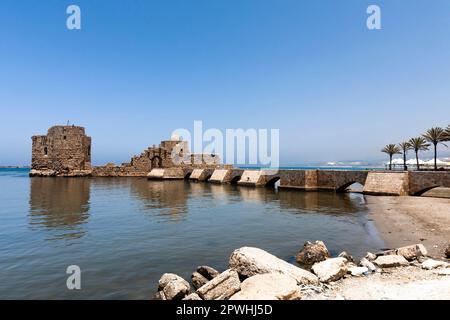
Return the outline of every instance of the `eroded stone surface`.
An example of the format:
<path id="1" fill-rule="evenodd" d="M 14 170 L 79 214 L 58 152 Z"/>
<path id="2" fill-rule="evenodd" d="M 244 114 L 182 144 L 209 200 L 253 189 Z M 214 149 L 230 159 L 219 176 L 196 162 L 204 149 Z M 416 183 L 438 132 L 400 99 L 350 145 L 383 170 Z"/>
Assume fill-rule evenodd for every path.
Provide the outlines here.
<path id="1" fill-rule="evenodd" d="M 326 259 L 325 261 L 319 262 L 313 265 L 312 270 L 319 278 L 320 282 L 327 282 L 339 280 L 341 278 L 347 273 L 347 265 L 346 267 L 347 259 L 340 257 L 336 258 Z"/>
<path id="2" fill-rule="evenodd" d="M 382 268 L 405 266 L 409 264 L 407 260 L 402 256 L 398 255 L 384 255 L 386 256 L 381 256 L 377 257 L 377 259 L 373 261 L 374 263 L 375 264 Z"/>
<path id="3" fill-rule="evenodd" d="M 188 300 L 202 300 L 198 294 L 196 293 L 192 293 L 186 296 L 186 297 L 181 300 L 183 300 L 187 301 Z"/>
<path id="4" fill-rule="evenodd" d="M 416 245 L 412 245 L 403 247 L 397 249 L 397 254 L 403 256 L 405 259 L 410 260 L 417 259 L 418 257 L 425 256 L 427 255 L 427 251 L 424 245 L 420 244 L 414 244 Z"/>
<path id="5" fill-rule="evenodd" d="M 196 271 L 207 279 L 210 280 L 219 275 L 220 273 L 220 272 L 213 268 L 208 266 L 199 266 Z"/>
<path id="6" fill-rule="evenodd" d="M 158 285 L 158 290 L 164 294 L 162 296 L 160 292 L 161 297 L 163 297 L 168 300 L 178 300 L 184 298 L 188 294 L 190 290 L 190 286 L 188 282 L 182 278 L 175 274 L 169 273 L 165 273 L 160 279 Z"/>
<path id="7" fill-rule="evenodd" d="M 241 290 L 232 296 L 229 300 L 278 300 L 295 299 L 299 299 L 299 288 L 295 279 L 291 277 L 278 273 L 269 273 L 267 274 L 262 274 L 253 276 L 243 281 L 241 285 Z"/>
<path id="8" fill-rule="evenodd" d="M 368 261 L 372 261 L 376 259 L 377 257 L 378 256 L 370 252 L 367 252 L 366 256 L 365 257 Z"/>
<path id="9" fill-rule="evenodd" d="M 304 245 L 300 252 L 297 255 L 296 259 L 298 263 L 303 265 L 310 266 L 316 263 L 324 260 L 330 257 L 328 250 L 325 245 L 322 241 L 316 241 L 312 243 L 308 241 Z"/>
<path id="10" fill-rule="evenodd" d="M 312 273 L 297 267 L 261 249 L 250 247 L 242 247 L 242 248 L 235 250 L 232 254 L 229 260 L 229 267 L 237 271 L 240 275 L 250 277 L 258 274 L 271 273 L 280 273 L 294 278 L 298 284 L 318 284 L 318 278 Z"/>
<path id="11" fill-rule="evenodd" d="M 211 267 L 207 266 L 199 266 L 196 271 L 191 275 L 191 279 L 193 286 L 197 289 L 199 288 L 220 274 L 217 270 Z"/>
<path id="12" fill-rule="evenodd" d="M 376 267 L 373 263 L 366 258 L 362 258 L 359 265 L 363 267 L 365 267 L 371 272 L 375 272 L 377 268 Z"/>
<path id="13" fill-rule="evenodd" d="M 202 299 L 207 300 L 224 300 L 229 298 L 235 293 L 240 290 L 240 285 L 241 285 L 238 274 L 235 270 L 228 269 L 198 289 L 197 293 Z"/>
<path id="14" fill-rule="evenodd" d="M 441 267 L 446 267 L 450 265 L 449 263 L 442 261 L 435 260 L 431 259 L 426 259 L 421 265 L 422 268 L 425 269 L 429 270 L 434 269 Z"/>
<path id="15" fill-rule="evenodd" d="M 194 288 L 198 289 L 199 288 L 208 282 L 209 280 L 204 277 L 204 276 L 197 272 L 194 272 L 191 276 L 191 281 L 194 287 Z"/>

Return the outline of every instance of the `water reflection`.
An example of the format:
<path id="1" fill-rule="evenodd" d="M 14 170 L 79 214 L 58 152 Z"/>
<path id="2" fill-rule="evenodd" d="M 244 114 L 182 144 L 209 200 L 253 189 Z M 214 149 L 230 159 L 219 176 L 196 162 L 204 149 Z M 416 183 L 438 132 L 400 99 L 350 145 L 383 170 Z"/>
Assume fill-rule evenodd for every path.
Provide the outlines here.
<path id="1" fill-rule="evenodd" d="M 48 178 L 32 178 L 30 196 L 30 224 L 34 227 L 44 227 L 55 232 L 50 239 L 66 239 L 82 237 L 85 233 L 83 227 L 89 216 L 89 204 L 91 191 L 98 204 L 102 200 L 109 206 L 115 206 L 115 202 L 126 207 L 127 213 L 140 212 L 157 222 L 180 222 L 186 220 L 190 209 L 195 210 L 213 210 L 242 202 L 258 205 L 270 205 L 270 210 L 283 211 L 292 214 L 320 213 L 329 215 L 344 216 L 350 214 L 356 214 L 365 211 L 363 196 L 356 194 L 338 194 L 331 192 L 303 192 L 294 190 L 242 187 L 231 185 L 220 185 L 205 183 L 196 183 L 184 181 L 157 181 L 138 178 L 97 178 L 93 179 L 85 178 L 70 179 Z M 128 193 L 134 201 L 127 203 Z"/>
<path id="2" fill-rule="evenodd" d="M 71 179 L 55 178 L 37 178 L 30 178 L 29 220 L 31 226 L 39 228 L 44 227 L 52 231 L 52 235 L 49 240 L 81 238 L 85 233 L 83 226 L 89 217 L 90 183 L 90 179 L 86 178 Z"/>
<path id="3" fill-rule="evenodd" d="M 177 222 L 185 219 L 188 211 L 187 202 L 189 191 L 189 183 L 182 181 L 151 181 L 144 179 L 129 179 L 131 195 L 140 200 L 142 205 L 140 210 L 144 212 L 149 213 L 164 222 Z"/>
<path id="4" fill-rule="evenodd" d="M 347 214 L 353 214 L 365 211 L 364 202 L 365 204 L 364 198 L 361 194 L 325 192 L 308 192 L 284 189 L 279 191 L 278 197 L 281 209 L 297 209 L 303 212 L 307 211 L 317 213 L 338 215 Z"/>
<path id="5" fill-rule="evenodd" d="M 306 192 L 297 190 L 283 189 L 280 190 L 268 188 L 237 188 L 240 198 L 248 202 L 265 203 L 276 202 L 280 209 L 288 210 L 289 212 L 300 213 L 313 213 L 334 214 L 338 215 L 358 213 L 364 210 L 364 206 L 365 202 L 364 198 L 361 194 L 347 193 L 321 192 Z"/>

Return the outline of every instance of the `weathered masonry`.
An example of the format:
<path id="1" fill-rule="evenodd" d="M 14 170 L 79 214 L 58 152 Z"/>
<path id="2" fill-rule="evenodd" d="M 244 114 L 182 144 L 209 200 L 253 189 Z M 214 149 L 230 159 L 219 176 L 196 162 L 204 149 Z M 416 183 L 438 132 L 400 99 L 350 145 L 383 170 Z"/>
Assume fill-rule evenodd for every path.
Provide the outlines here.
<path id="1" fill-rule="evenodd" d="M 362 193 L 372 195 L 419 195 L 434 188 L 441 187 L 450 188 L 450 171 L 433 172 L 429 171 L 414 171 L 402 172 L 380 171 L 346 170 L 249 170 L 234 168 L 230 165 L 220 165 L 220 157 L 212 154 L 191 154 L 187 142 L 175 137 L 169 140 L 164 140 L 157 146 L 149 147 L 139 155 L 131 158 L 130 162 L 119 165 L 110 164 L 95 167 L 91 167 L 91 138 L 86 135 L 83 127 L 75 126 L 54 126 L 49 129 L 47 135 L 32 136 L 32 165 L 31 176 L 67 176 L 122 177 L 144 177 L 163 180 L 184 179 L 201 182 L 207 181 L 213 183 L 225 183 L 256 187 L 273 186 L 278 182 L 281 189 L 286 188 L 308 191 L 324 191 L 344 192 L 351 184 L 358 183 L 364 186 Z"/>
<path id="2" fill-rule="evenodd" d="M 363 193 L 373 195 L 391 195 L 396 196 L 419 195 L 431 189 L 439 187 L 450 187 L 450 172 L 413 171 L 407 172 L 368 171 L 358 170 L 252 170 L 230 169 L 216 169 L 212 175 L 209 181 L 216 183 L 231 183 L 236 182 L 240 185 L 257 187 L 268 186 L 272 187 L 275 183 L 279 182 L 279 188 L 294 189 L 305 191 L 327 191 L 344 192 L 351 184 L 358 183 L 364 186 Z"/>
<path id="3" fill-rule="evenodd" d="M 91 138 L 85 135 L 85 131 L 83 127 L 75 126 L 54 126 L 49 129 L 46 135 L 38 135 L 32 137 L 32 168 L 31 175 L 46 175 L 50 176 L 59 174 L 64 175 L 88 175 L 91 171 Z"/>
<path id="4" fill-rule="evenodd" d="M 191 154 L 187 142 L 177 137 L 163 141 L 157 146 L 153 146 L 146 149 L 140 155 L 132 157 L 130 161 L 117 166 L 112 163 L 101 166 L 91 167 L 91 138 L 85 135 L 85 128 L 77 126 L 54 126 L 49 129 L 47 135 L 32 136 L 32 160 L 30 176 L 92 176 L 115 177 L 147 177 L 153 169 L 157 169 L 162 178 L 178 178 L 180 173 L 185 175 L 195 169 L 215 169 L 219 167 L 220 160 L 219 156 L 212 154 Z"/>

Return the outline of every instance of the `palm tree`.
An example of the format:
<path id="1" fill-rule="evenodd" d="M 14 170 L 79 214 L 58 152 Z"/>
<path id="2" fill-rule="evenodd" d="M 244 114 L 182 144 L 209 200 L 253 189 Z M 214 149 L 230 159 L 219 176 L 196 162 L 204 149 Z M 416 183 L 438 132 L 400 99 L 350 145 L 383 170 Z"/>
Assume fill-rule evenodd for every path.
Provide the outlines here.
<path id="1" fill-rule="evenodd" d="M 450 141 L 450 126 L 449 124 L 445 130 L 445 139 L 446 141 Z"/>
<path id="2" fill-rule="evenodd" d="M 411 144 L 408 142 L 401 142 L 403 143 L 399 143 L 398 146 L 402 152 L 403 153 L 404 167 L 404 171 L 407 171 L 408 169 L 406 163 L 406 161 L 407 151 L 411 149 Z"/>
<path id="3" fill-rule="evenodd" d="M 430 146 L 423 137 L 418 137 L 416 138 L 411 138 L 409 141 L 412 150 L 414 150 L 416 156 L 417 170 L 420 170 L 419 161 L 419 151 L 425 151 L 429 150 L 429 146 Z"/>
<path id="4" fill-rule="evenodd" d="M 426 133 L 422 135 L 425 139 L 427 141 L 433 144 L 434 146 L 434 170 L 437 170 L 437 145 L 440 143 L 446 146 L 446 145 L 442 142 L 446 140 L 446 134 L 444 129 L 439 127 L 434 127 L 426 131 Z"/>
<path id="5" fill-rule="evenodd" d="M 380 151 L 387 154 L 388 154 L 390 159 L 389 166 L 389 170 L 392 170 L 392 158 L 394 154 L 400 154 L 400 149 L 397 145 L 393 144 L 388 144 Z"/>

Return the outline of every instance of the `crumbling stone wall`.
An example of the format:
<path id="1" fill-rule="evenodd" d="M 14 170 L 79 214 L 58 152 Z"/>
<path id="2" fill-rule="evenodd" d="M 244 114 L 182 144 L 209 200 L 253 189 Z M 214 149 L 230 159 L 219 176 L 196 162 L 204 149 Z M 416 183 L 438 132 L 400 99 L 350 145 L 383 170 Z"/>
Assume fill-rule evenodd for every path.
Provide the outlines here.
<path id="1" fill-rule="evenodd" d="M 112 164 L 108 164 L 104 166 L 94 167 L 92 173 L 93 176 L 137 176 L 146 177 L 152 169 L 162 168 L 174 168 L 178 167 L 183 169 L 208 168 L 218 168 L 220 161 L 220 157 L 216 155 L 198 154 L 190 154 L 187 141 L 174 140 L 164 140 L 157 146 L 149 147 L 140 154 L 131 158 L 130 162 L 124 163 L 119 166 Z M 173 152 L 184 161 L 180 161 L 173 158 Z"/>
<path id="2" fill-rule="evenodd" d="M 31 169 L 41 171 L 52 171 L 55 175 L 62 174 L 66 174 L 75 171 L 84 171 L 91 170 L 91 138 L 85 135 L 85 131 L 83 127 L 75 126 L 53 126 L 48 130 L 47 135 L 32 136 L 32 160 Z"/>
<path id="3" fill-rule="evenodd" d="M 103 166 L 91 168 L 91 138 L 85 135 L 84 127 L 74 126 L 54 126 L 49 129 L 47 135 L 37 135 L 32 137 L 32 162 L 30 176 L 72 176 L 135 177 L 146 177 L 153 168 L 181 168 L 190 172 L 196 168 L 218 168 L 220 161 L 220 157 L 216 155 L 204 154 L 190 154 L 188 143 L 177 138 L 163 141 L 157 146 L 149 147 L 140 154 L 131 158 L 130 162 L 124 163 L 118 166 L 110 163 Z M 174 159 L 175 154 L 181 161 Z"/>

